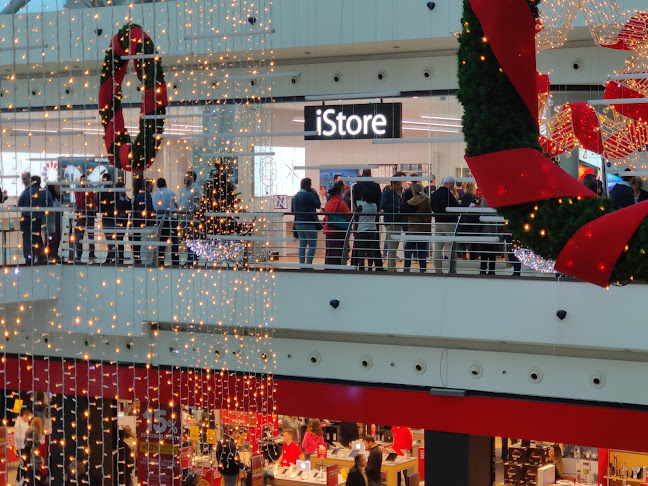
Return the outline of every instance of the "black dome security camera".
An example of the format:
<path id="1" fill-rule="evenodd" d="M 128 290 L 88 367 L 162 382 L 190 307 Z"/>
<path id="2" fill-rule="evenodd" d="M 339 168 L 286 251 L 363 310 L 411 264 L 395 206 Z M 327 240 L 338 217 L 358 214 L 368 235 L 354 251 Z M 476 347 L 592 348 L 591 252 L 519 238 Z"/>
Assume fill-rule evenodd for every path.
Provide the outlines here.
<path id="1" fill-rule="evenodd" d="M 334 299 L 329 302 L 330 306 L 334 308 L 335 309 L 337 309 L 340 304 L 340 301 L 336 299 Z"/>
<path id="2" fill-rule="evenodd" d="M 427 4 L 426 4 L 429 10 L 433 10 L 435 8 L 436 4 L 435 2 L 429 1 L 431 2 L 427 2 Z"/>
<path id="3" fill-rule="evenodd" d="M 556 315 L 561 321 L 562 319 L 563 321 L 567 314 L 567 311 L 563 310 L 559 310 L 556 313 Z"/>

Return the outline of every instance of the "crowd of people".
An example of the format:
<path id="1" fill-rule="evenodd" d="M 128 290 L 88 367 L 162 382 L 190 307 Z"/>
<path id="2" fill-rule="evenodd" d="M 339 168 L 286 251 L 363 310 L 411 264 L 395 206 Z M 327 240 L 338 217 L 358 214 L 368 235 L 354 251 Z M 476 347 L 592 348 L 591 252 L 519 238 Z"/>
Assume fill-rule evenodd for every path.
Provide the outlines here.
<path id="1" fill-rule="evenodd" d="M 24 188 L 16 204 L 23 209 L 20 215 L 20 230 L 22 234 L 22 248 L 25 265 L 39 265 L 67 261 L 112 264 L 125 264 L 124 244 L 126 235 L 132 247 L 133 265 L 143 265 L 141 242 L 146 228 L 159 226 L 159 240 L 170 244 L 170 266 L 180 266 L 179 244 L 180 233 L 185 231 L 200 205 L 202 189 L 196 184 L 197 174 L 189 170 L 185 176 L 183 185 L 178 196 L 168 188 L 165 178 L 160 178 L 156 181 L 133 178 L 133 198 L 128 197 L 124 182 L 118 181 L 113 182 L 109 173 L 103 173 L 101 184 L 88 183 L 85 176 L 81 175 L 73 191 L 74 217 L 69 220 L 70 256 L 66 260 L 59 255 L 64 227 L 61 208 L 64 204 L 60 184 L 48 184 L 44 188 L 40 177 L 26 172 L 20 175 Z M 108 251 L 105 261 L 98 262 L 96 249 L 99 229 L 103 232 Z M 198 256 L 188 247 L 186 261 L 188 265 L 197 265 Z M 163 245 L 158 252 L 158 265 L 163 266 L 167 263 L 165 250 Z M 87 258 L 82 257 L 87 250 Z"/>
<path id="2" fill-rule="evenodd" d="M 459 185 L 452 176 L 444 177 L 439 188 L 435 184 L 435 176 L 430 176 L 430 184 L 425 187 L 417 181 L 419 174 L 409 173 L 413 180 L 406 189 L 402 179 L 408 176 L 403 172 L 394 173 L 395 180 L 383 189 L 371 179 L 371 170 L 365 169 L 356 184 L 347 186 L 340 175 L 335 176 L 333 186 L 328 189 L 324 205 L 322 186 L 319 193 L 315 191 L 309 178 L 302 179 L 300 191 L 293 197 L 291 211 L 295 216 L 294 237 L 299 240 L 299 264 L 313 264 L 319 233 L 322 229 L 326 240 L 325 265 L 346 265 L 351 249 L 351 264 L 363 271 L 397 271 L 399 242 L 403 240 L 403 272 L 410 272 L 413 263 L 417 263 L 420 272 L 426 272 L 434 219 L 434 236 L 465 236 L 496 235 L 498 242 L 463 244 L 453 243 L 452 238 L 438 239 L 432 247 L 435 273 L 443 273 L 442 262 L 448 259 L 448 273 L 455 273 L 456 262 L 455 253 L 460 258 L 480 259 L 480 274 L 494 274 L 496 257 L 500 254 L 506 255 L 514 275 L 520 275 L 521 265 L 511 251 L 511 237 L 495 224 L 481 224 L 478 215 L 459 214 L 447 208 L 486 206 L 473 181 Z M 319 210 L 325 215 L 320 222 Z M 353 235 L 353 242 L 349 243 L 349 235 Z M 381 237 L 384 233 L 384 245 Z"/>

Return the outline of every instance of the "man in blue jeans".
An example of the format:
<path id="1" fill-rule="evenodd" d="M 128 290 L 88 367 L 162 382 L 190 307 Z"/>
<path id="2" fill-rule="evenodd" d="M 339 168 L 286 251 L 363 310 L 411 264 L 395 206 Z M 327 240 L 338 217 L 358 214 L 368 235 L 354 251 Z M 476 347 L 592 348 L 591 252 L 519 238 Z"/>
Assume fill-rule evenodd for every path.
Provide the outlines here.
<path id="1" fill-rule="evenodd" d="M 312 264 L 316 249 L 317 243 L 318 233 L 320 226 L 316 211 L 320 208 L 321 204 L 319 197 L 312 189 L 312 182 L 310 178 L 303 178 L 300 184 L 301 190 L 292 198 L 291 212 L 295 214 L 294 226 L 299 242 L 299 264 Z M 308 246 L 308 253 L 306 256 L 306 249 Z"/>

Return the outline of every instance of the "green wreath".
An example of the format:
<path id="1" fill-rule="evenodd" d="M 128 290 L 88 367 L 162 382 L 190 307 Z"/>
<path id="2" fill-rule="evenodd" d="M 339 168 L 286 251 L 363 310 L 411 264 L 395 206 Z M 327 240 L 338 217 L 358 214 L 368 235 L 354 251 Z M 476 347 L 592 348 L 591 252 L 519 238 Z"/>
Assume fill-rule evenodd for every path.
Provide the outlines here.
<path id="1" fill-rule="evenodd" d="M 112 39 L 109 47 L 106 51 L 101 74 L 99 96 L 99 110 L 102 124 L 105 131 L 105 144 L 112 165 L 120 169 L 138 171 L 142 171 L 153 163 L 161 144 L 161 136 L 164 128 L 164 121 L 162 117 L 154 119 L 142 119 L 142 115 L 165 115 L 168 99 L 161 59 L 157 56 L 154 43 L 138 24 L 126 24 Z M 128 65 L 128 59 L 122 59 L 126 55 L 142 56 L 133 59 L 138 78 L 142 83 L 142 105 L 139 122 L 139 133 L 133 142 L 124 125 L 121 85 Z"/>

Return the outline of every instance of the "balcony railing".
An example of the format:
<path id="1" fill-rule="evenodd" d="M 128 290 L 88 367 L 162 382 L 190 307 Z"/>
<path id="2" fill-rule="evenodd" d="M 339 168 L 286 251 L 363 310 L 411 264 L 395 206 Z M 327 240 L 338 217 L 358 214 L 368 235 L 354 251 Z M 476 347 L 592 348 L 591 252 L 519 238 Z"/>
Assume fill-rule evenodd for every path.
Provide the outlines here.
<path id="1" fill-rule="evenodd" d="M 392 273 L 414 272 L 428 274 L 547 276 L 524 265 L 515 257 L 512 239 L 506 228 L 505 221 L 489 208 L 452 208 L 452 213 L 376 214 L 347 213 L 348 224 L 339 223 L 335 229 L 326 222 L 329 213 L 316 213 L 317 221 L 312 220 L 313 214 L 268 212 L 246 213 L 206 213 L 205 217 L 215 222 L 235 221 L 248 223 L 249 234 L 202 234 L 191 245 L 186 244 L 186 224 L 194 218 L 181 212 L 134 219 L 131 212 L 115 219 L 102 217 L 101 213 L 79 212 L 70 207 L 50 208 L 29 208 L 9 207 L 0 210 L 0 230 L 2 234 L 1 262 L 3 266 L 41 264 L 124 265 L 165 266 L 236 267 L 271 267 L 276 269 L 331 270 L 362 272 L 369 271 Z M 34 262 L 25 258 L 25 237 L 20 220 L 27 215 L 33 215 L 32 239 L 36 242 Z M 238 243 L 240 251 L 226 250 L 234 243 Z M 51 243 L 60 241 L 58 249 Z M 311 221 L 298 221 L 306 216 Z"/>

